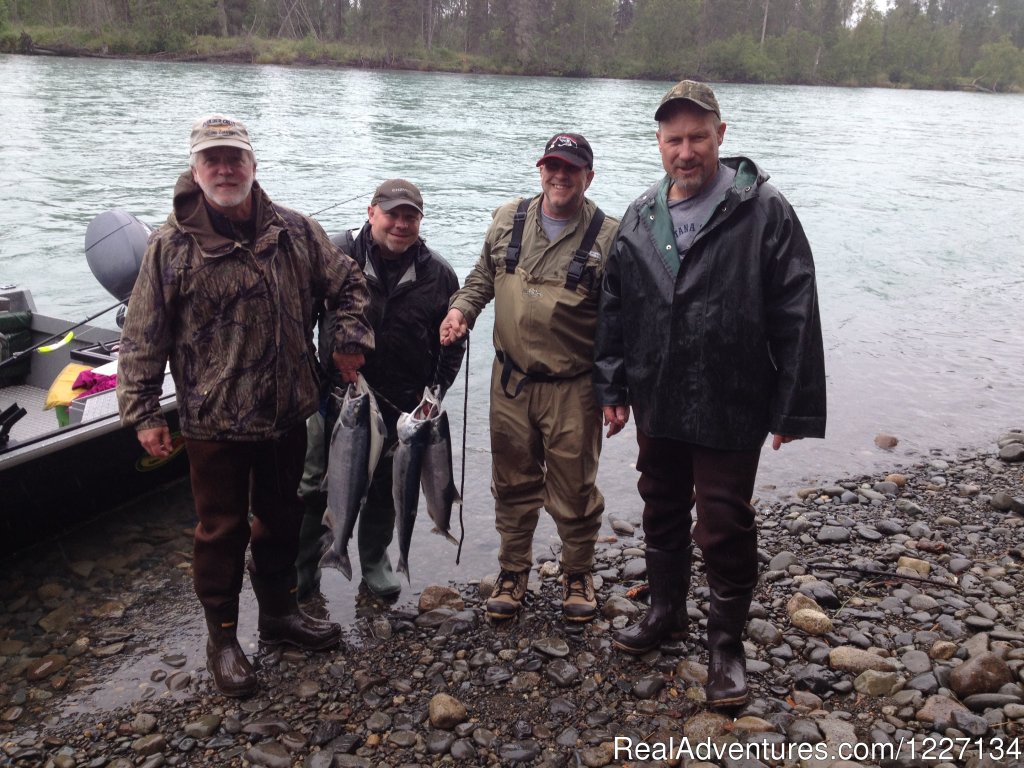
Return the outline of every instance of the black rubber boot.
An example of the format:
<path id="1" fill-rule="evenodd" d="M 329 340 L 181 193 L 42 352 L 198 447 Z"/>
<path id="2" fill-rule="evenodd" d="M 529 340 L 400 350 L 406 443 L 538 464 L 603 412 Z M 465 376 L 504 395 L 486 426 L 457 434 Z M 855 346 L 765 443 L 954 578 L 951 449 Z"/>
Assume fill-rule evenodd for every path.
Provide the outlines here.
<path id="1" fill-rule="evenodd" d="M 268 645 L 289 644 L 304 650 L 324 650 L 338 645 L 341 639 L 341 627 L 337 623 L 314 618 L 302 612 L 297 603 L 294 569 L 274 578 L 262 576 L 254 572 L 250 564 L 249 575 L 259 607 L 258 629 L 261 642 Z"/>
<path id="2" fill-rule="evenodd" d="M 707 704 L 714 708 L 727 708 L 740 706 L 748 701 L 749 695 L 746 679 L 746 660 L 742 642 L 742 638 L 753 593 L 747 592 L 725 598 L 712 586 L 707 632 L 709 655 L 708 677 L 705 689 Z"/>
<path id="3" fill-rule="evenodd" d="M 682 640 L 687 636 L 686 617 L 686 601 L 690 578 L 690 547 L 679 550 L 663 550 L 647 546 L 646 555 L 650 608 L 641 621 L 613 634 L 612 644 L 618 649 L 630 654 L 641 655 L 657 647 L 667 639 Z"/>
<path id="4" fill-rule="evenodd" d="M 217 611 L 207 610 L 205 612 L 209 636 L 207 643 L 207 667 L 212 676 L 215 687 L 223 695 L 233 697 L 246 697 L 257 691 L 258 683 L 254 670 L 237 641 L 237 604 L 231 609 Z"/>

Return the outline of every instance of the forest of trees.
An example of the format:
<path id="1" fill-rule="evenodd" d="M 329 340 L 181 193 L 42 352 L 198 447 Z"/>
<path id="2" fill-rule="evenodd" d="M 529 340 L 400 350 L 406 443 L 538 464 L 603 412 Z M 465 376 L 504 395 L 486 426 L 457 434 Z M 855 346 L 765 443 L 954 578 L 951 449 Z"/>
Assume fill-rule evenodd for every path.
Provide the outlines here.
<path id="1" fill-rule="evenodd" d="M 0 46 L 3 50 L 29 52 L 47 43 L 124 55 L 153 54 L 215 58 L 226 54 L 258 61 L 333 61 L 338 63 L 467 71 L 672 79 L 682 75 L 718 81 L 767 82 L 932 88 L 970 87 L 998 91 L 1024 90 L 1024 0 L 890 0 L 883 11 L 871 0 L 0 0 Z"/>

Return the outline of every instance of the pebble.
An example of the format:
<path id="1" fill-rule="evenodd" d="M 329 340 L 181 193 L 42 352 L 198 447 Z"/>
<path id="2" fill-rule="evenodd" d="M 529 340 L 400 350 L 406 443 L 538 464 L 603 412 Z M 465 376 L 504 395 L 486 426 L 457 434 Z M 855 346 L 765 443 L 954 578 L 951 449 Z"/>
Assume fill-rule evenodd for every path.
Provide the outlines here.
<path id="1" fill-rule="evenodd" d="M 704 640 L 710 598 L 699 553 L 687 604 L 691 635 L 638 658 L 614 651 L 608 635 L 647 607 L 628 598 L 625 590 L 646 578 L 642 530 L 622 518 L 608 520 L 616 535 L 598 544 L 600 618 L 586 626 L 568 625 L 561 616 L 558 558 L 549 556 L 531 575 L 529 607 L 508 626 L 482 620 L 482 605 L 493 578 L 471 584 L 430 586 L 409 604 L 378 608 L 356 622 L 342 651 L 319 653 L 243 648 L 255 664 L 262 689 L 248 700 L 229 700 L 213 692 L 202 660 L 163 640 L 170 622 L 196 611 L 188 573 L 189 523 L 172 532 L 127 521 L 104 551 L 72 553 L 63 560 L 13 570 L 0 583 L 0 697 L 1 765 L 65 768 L 137 768 L 187 764 L 326 767 L 429 765 L 619 766 L 612 739 L 627 734 L 652 742 L 664 737 L 827 745 L 959 736 L 1024 740 L 1024 623 L 1019 596 L 1024 590 L 1024 462 L 999 457 L 1024 448 L 1024 434 L 1016 430 L 997 450 L 935 454 L 910 465 L 903 455 L 896 471 L 811 485 L 783 503 L 757 505 L 762 572 L 744 641 L 752 700 L 728 714 L 707 710 L 703 695 L 708 660 Z M 112 709 L 64 708 L 87 685 L 106 680 L 112 665 L 147 658 L 138 691 L 123 691 L 124 703 Z M 833 761 L 830 768 L 853 768 L 861 764 Z M 990 768 L 975 759 L 968 768 Z"/>

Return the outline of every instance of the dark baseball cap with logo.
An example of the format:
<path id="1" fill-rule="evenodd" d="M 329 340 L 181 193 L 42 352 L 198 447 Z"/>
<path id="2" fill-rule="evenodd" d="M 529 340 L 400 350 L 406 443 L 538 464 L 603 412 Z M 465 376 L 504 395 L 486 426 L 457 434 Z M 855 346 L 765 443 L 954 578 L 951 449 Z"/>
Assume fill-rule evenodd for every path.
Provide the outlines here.
<path id="1" fill-rule="evenodd" d="M 418 188 L 410 182 L 402 179 L 390 179 L 381 183 L 376 190 L 370 204 L 374 206 L 378 206 L 385 211 L 390 211 L 400 206 L 404 205 L 413 206 L 422 216 L 423 212 L 423 201 L 422 196 Z"/>
<path id="2" fill-rule="evenodd" d="M 593 165 L 593 151 L 588 141 L 581 134 L 567 133 L 559 133 L 552 137 L 545 145 L 544 154 L 535 164 L 539 167 L 551 158 L 558 159 L 578 167 L 591 169 Z"/>
<path id="3" fill-rule="evenodd" d="M 705 110 L 713 112 L 717 117 L 721 118 L 720 108 L 713 90 L 706 84 L 691 80 L 683 80 L 671 88 L 663 97 L 655 113 L 655 120 L 659 121 L 663 119 L 667 106 L 676 101 L 688 101 L 693 103 Z"/>

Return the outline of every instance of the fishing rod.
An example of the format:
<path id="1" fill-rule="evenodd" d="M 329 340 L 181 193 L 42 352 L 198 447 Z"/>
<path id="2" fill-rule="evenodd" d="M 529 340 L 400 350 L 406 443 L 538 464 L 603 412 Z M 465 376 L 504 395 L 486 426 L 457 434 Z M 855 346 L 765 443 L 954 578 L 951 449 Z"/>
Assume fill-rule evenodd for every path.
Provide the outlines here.
<path id="1" fill-rule="evenodd" d="M 29 348 L 19 352 L 7 359 L 0 361 L 0 368 L 7 366 L 36 351 L 43 353 L 51 352 L 69 343 L 74 337 L 74 330 L 121 305 L 123 301 L 119 301 L 114 304 L 55 334 Z"/>
<path id="2" fill-rule="evenodd" d="M 309 214 L 311 217 L 315 217 L 322 213 L 345 204 L 349 203 L 373 193 L 373 190 L 367 192 L 337 203 L 313 213 Z"/>

